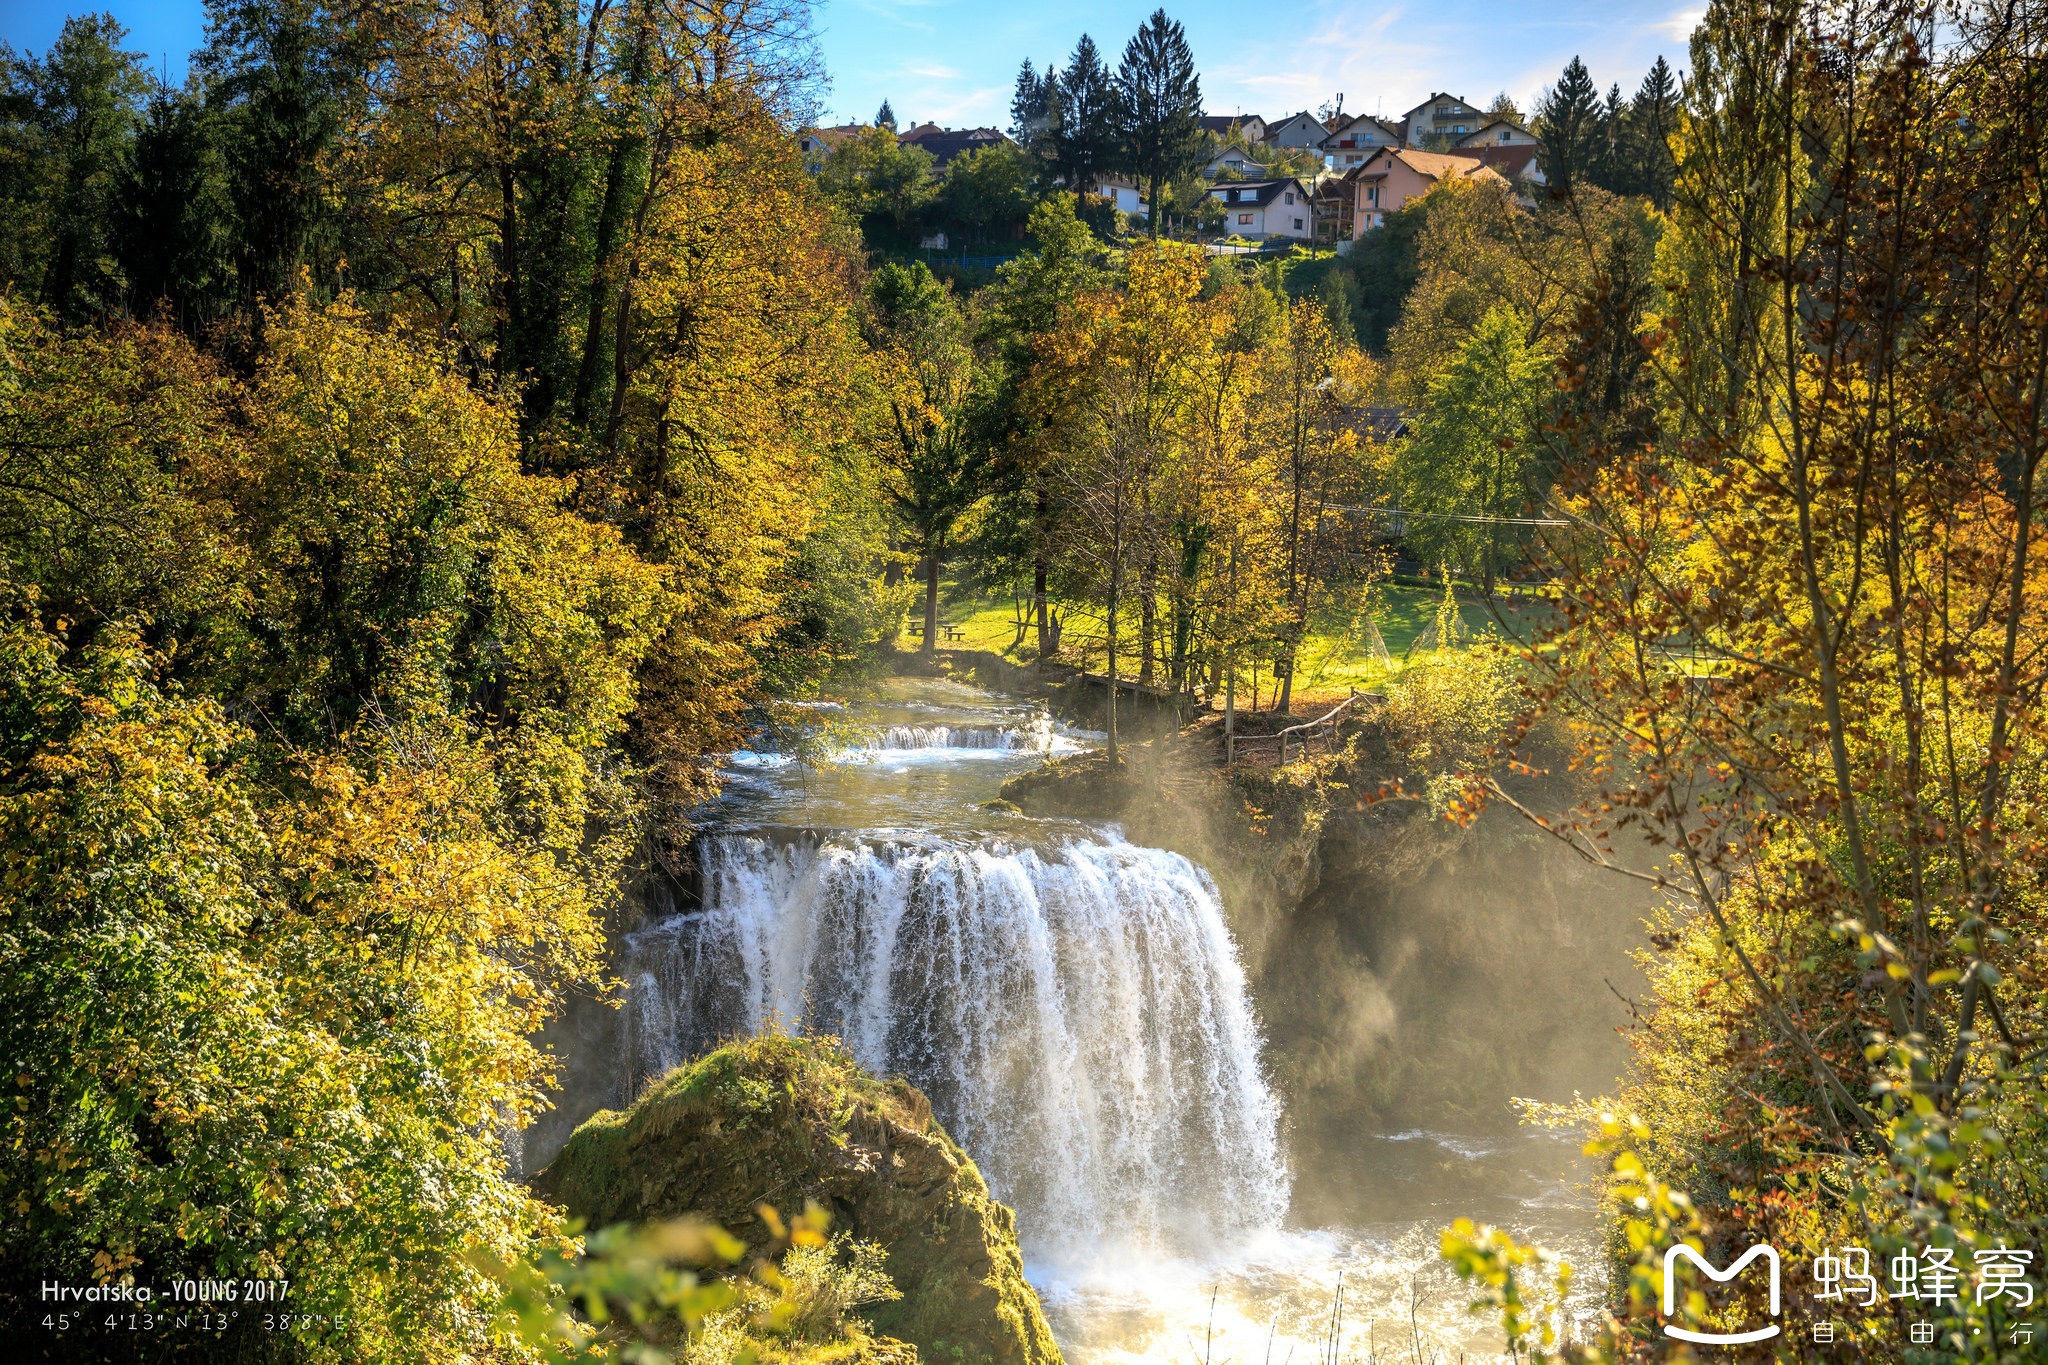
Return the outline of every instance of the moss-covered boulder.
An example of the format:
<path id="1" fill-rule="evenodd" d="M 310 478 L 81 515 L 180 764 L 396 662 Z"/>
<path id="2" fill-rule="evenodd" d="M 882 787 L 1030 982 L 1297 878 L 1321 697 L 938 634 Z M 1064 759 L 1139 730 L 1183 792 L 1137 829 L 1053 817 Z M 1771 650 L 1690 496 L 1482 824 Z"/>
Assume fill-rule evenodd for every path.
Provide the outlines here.
<path id="1" fill-rule="evenodd" d="M 765 1037 L 729 1045 L 664 1077 L 624 1113 L 604 1111 L 585 1122 L 535 1183 L 539 1191 L 596 1227 L 697 1213 L 714 1220 L 760 1251 L 772 1238 L 755 1209 L 763 1204 L 791 1215 L 813 1200 L 832 1214 L 832 1227 L 886 1248 L 889 1273 L 903 1297 L 867 1312 L 877 1330 L 915 1345 L 926 1362 L 1006 1365 L 1060 1365 L 1061 1358 L 1034 1291 L 1024 1279 L 1012 1211 L 992 1198 L 979 1171 L 933 1116 L 927 1099 L 907 1082 L 874 1079 L 831 1040 Z"/>

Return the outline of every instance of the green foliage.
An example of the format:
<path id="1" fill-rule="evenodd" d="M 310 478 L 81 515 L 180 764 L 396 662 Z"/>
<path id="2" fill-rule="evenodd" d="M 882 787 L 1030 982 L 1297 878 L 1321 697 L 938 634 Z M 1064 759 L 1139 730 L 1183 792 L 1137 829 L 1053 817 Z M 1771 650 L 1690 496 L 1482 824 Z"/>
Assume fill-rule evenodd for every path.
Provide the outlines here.
<path id="1" fill-rule="evenodd" d="M 33 599 L 15 596 L 0 634 L 0 707 L 8 756 L 0 792 L 0 841 L 9 867 L 0 901 L 0 1040 L 18 1071 L 0 1145 L 0 1197 L 9 1209 L 9 1283 L 35 1273 L 86 1282 L 161 1282 L 178 1276 L 289 1278 L 294 1311 L 328 1316 L 332 1324 L 300 1342 L 314 1360 L 437 1360 L 487 1342 L 488 1282 L 468 1264 L 477 1249 L 511 1259 L 552 1219 L 505 1170 L 501 1134 L 535 1112 L 553 1065 L 530 1039 L 570 985 L 594 973 L 599 946 L 594 887 L 535 843 L 500 834 L 487 752 L 446 733 L 399 728 L 293 764 L 290 797 L 266 788 L 258 734 L 176 689 L 130 627 L 114 622 L 76 652 L 32 619 Z"/>
<path id="2" fill-rule="evenodd" d="M 1606 137 L 1597 91 L 1583 62 L 1576 55 L 1566 66 L 1557 85 L 1546 91 L 1536 111 L 1536 129 L 1540 138 L 1540 159 L 1547 190 L 1558 197 L 1569 197 L 1577 186 L 1594 181 L 1604 161 Z"/>
<path id="3" fill-rule="evenodd" d="M 1032 210 L 1031 169 L 1026 153 L 1011 144 L 1002 143 L 960 153 L 947 165 L 941 197 L 948 220 L 977 236 L 1002 235 L 1023 224 Z"/>
<path id="4" fill-rule="evenodd" d="M 1163 8 L 1155 11 L 1128 43 L 1114 81 L 1113 106 L 1119 141 L 1117 163 L 1147 185 L 1147 202 L 1152 208 L 1150 232 L 1157 239 L 1163 215 L 1162 188 L 1201 165 L 1206 139 L 1200 124 L 1202 97 L 1192 55 L 1181 24 L 1169 19 Z"/>
<path id="5" fill-rule="evenodd" d="M 1497 641 L 1489 641 L 1476 648 L 1447 644 L 1413 657 L 1390 691 L 1383 715 L 1399 751 L 1420 773 L 1458 775 L 1482 768 L 1498 736 L 1521 707 L 1524 678 L 1515 656 Z"/>
<path id="6" fill-rule="evenodd" d="M 941 188 L 934 175 L 932 154 L 913 143 L 899 143 L 892 128 L 875 124 L 831 149 L 818 173 L 818 186 L 857 218 L 871 217 L 885 223 L 900 237 L 910 233 L 923 211 L 937 199 Z M 999 162 L 979 172 L 966 185 L 977 193 L 989 187 L 973 183 L 977 179 L 992 179 L 1001 166 Z"/>
<path id="7" fill-rule="evenodd" d="M 1528 321 L 1509 307 L 1490 310 L 1450 364 L 1430 383 L 1427 405 L 1395 462 L 1395 487 L 1408 523 L 1404 537 L 1412 553 L 1426 562 L 1449 561 L 1463 575 L 1490 584 L 1521 562 L 1527 537 L 1505 521 L 1524 516 L 1542 494 L 1534 439 L 1553 388 L 1549 358 L 1527 344 Z"/>
<path id="8" fill-rule="evenodd" d="M 0 203 L 7 220 L 0 234 L 0 278 L 15 283 L 69 324 L 98 320 L 121 304 L 125 285 L 116 254 L 115 228 L 125 154 L 148 85 L 140 54 L 120 47 L 128 32 L 109 14 L 71 16 L 44 58 L 24 57 L 0 46 Z"/>

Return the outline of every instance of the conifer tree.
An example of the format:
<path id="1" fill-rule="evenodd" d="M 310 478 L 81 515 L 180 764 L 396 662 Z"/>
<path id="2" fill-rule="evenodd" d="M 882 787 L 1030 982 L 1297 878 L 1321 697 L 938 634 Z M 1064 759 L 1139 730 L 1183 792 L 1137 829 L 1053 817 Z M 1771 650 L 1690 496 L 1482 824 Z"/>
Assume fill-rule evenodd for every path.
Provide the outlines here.
<path id="1" fill-rule="evenodd" d="M 1674 166 L 1667 138 L 1679 98 L 1678 84 L 1666 60 L 1660 54 L 1636 92 L 1627 114 L 1625 145 L 1630 168 L 1631 192 L 1647 196 L 1661 211 L 1670 208 Z"/>
<path id="2" fill-rule="evenodd" d="M 1044 94 L 1033 63 L 1027 56 L 1023 61 L 1015 85 L 1010 108 L 1012 138 L 1022 144 L 1029 145 L 1044 115 Z"/>
<path id="3" fill-rule="evenodd" d="M 1204 140 L 1200 123 L 1201 92 L 1191 53 L 1181 24 L 1168 18 L 1163 8 L 1156 10 L 1126 46 L 1113 90 L 1120 145 L 1118 160 L 1148 185 L 1149 235 L 1158 238 L 1163 185 L 1200 164 Z"/>
<path id="4" fill-rule="evenodd" d="M 1544 94 L 1538 105 L 1539 158 L 1547 185 L 1554 197 L 1569 197 L 1575 185 L 1593 177 L 1600 154 L 1600 105 L 1597 91 L 1583 63 L 1576 55 L 1564 70 L 1558 84 Z"/>
<path id="5" fill-rule="evenodd" d="M 121 49 L 127 31 L 108 14 L 70 17 L 43 59 L 14 59 L 11 52 L 1 52 L 8 138 L 24 153 L 0 171 L 9 181 L 0 202 L 8 211 L 7 234 L 15 239 L 7 255 L 12 282 L 33 293 L 67 323 L 94 321 L 120 305 L 123 289 L 112 248 L 111 232 L 123 158 L 148 86 L 139 54 Z"/>
<path id="6" fill-rule="evenodd" d="M 897 120 L 889 101 L 885 98 L 879 108 L 874 120 L 874 126 L 881 127 L 886 127 L 893 131 L 897 128 Z"/>
<path id="7" fill-rule="evenodd" d="M 1083 33 L 1060 79 L 1059 124 L 1052 136 L 1053 163 L 1061 181 L 1078 196 L 1094 192 L 1097 178 L 1112 162 L 1116 144 L 1110 75 L 1091 37 Z"/>
<path id="8" fill-rule="evenodd" d="M 201 70 L 216 81 L 210 93 L 225 116 L 225 147 L 230 200 L 237 214 L 235 251 L 238 286 L 244 306 L 285 296 L 297 289 L 301 270 L 312 270 L 318 284 L 332 284 L 332 237 L 339 228 L 323 170 L 324 156 L 340 124 L 339 79 L 334 41 L 339 32 L 315 0 L 208 0 L 208 42 L 200 58 Z"/>
<path id="9" fill-rule="evenodd" d="M 222 189 L 223 168 L 202 93 L 196 83 L 180 91 L 159 84 L 150 101 L 126 159 L 115 228 L 117 248 L 132 311 L 145 317 L 164 307 L 182 328 L 194 332 L 219 315 L 230 280 L 228 207 Z"/>

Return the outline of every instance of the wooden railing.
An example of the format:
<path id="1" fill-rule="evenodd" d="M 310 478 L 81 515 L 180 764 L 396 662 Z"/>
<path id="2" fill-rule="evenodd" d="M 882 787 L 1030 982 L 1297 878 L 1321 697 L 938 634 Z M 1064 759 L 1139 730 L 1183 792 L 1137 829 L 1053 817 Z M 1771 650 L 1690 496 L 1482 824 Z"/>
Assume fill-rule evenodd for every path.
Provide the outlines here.
<path id="1" fill-rule="evenodd" d="M 1313 720 L 1289 727 L 1271 735 L 1227 735 L 1225 742 L 1225 763 L 1237 763 L 1239 751 L 1256 752 L 1267 747 L 1277 755 L 1277 766 L 1284 766 L 1295 757 L 1306 757 L 1320 741 L 1325 753 L 1335 750 L 1338 727 L 1362 696 L 1353 688 L 1349 695 L 1328 713 Z"/>

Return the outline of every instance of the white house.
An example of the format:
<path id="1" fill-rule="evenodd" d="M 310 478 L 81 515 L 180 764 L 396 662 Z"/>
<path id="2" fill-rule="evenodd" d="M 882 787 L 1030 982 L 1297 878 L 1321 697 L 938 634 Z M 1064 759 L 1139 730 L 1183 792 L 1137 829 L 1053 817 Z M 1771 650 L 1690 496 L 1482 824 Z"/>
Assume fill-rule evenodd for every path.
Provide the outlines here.
<path id="1" fill-rule="evenodd" d="M 1481 111 L 1460 97 L 1438 92 L 1404 114 L 1403 129 L 1406 146 L 1417 149 L 1433 150 L 1454 144 L 1459 139 L 1475 131 L 1488 119 Z"/>
<path id="2" fill-rule="evenodd" d="M 1253 241 L 1284 239 L 1311 240 L 1314 230 L 1310 193 L 1298 179 L 1280 179 L 1217 184 L 1207 191 L 1207 198 L 1221 205 L 1224 211 L 1223 231 Z"/>
<path id="3" fill-rule="evenodd" d="M 1336 119 L 1319 147 L 1329 164 L 1340 173 L 1362 164 L 1379 147 L 1401 145 L 1401 136 L 1397 126 L 1388 124 L 1371 115 L 1355 115 Z"/>
<path id="4" fill-rule="evenodd" d="M 1538 146 L 1538 138 L 1527 129 L 1509 119 L 1496 117 L 1488 120 L 1475 130 L 1458 139 L 1454 145 L 1461 149 L 1467 148 L 1513 146 Z"/>
<path id="5" fill-rule="evenodd" d="M 1118 210 L 1136 218 L 1149 219 L 1149 207 L 1143 198 L 1141 187 L 1133 180 L 1120 176 L 1101 176 L 1094 191 L 1097 195 L 1110 200 Z"/>

